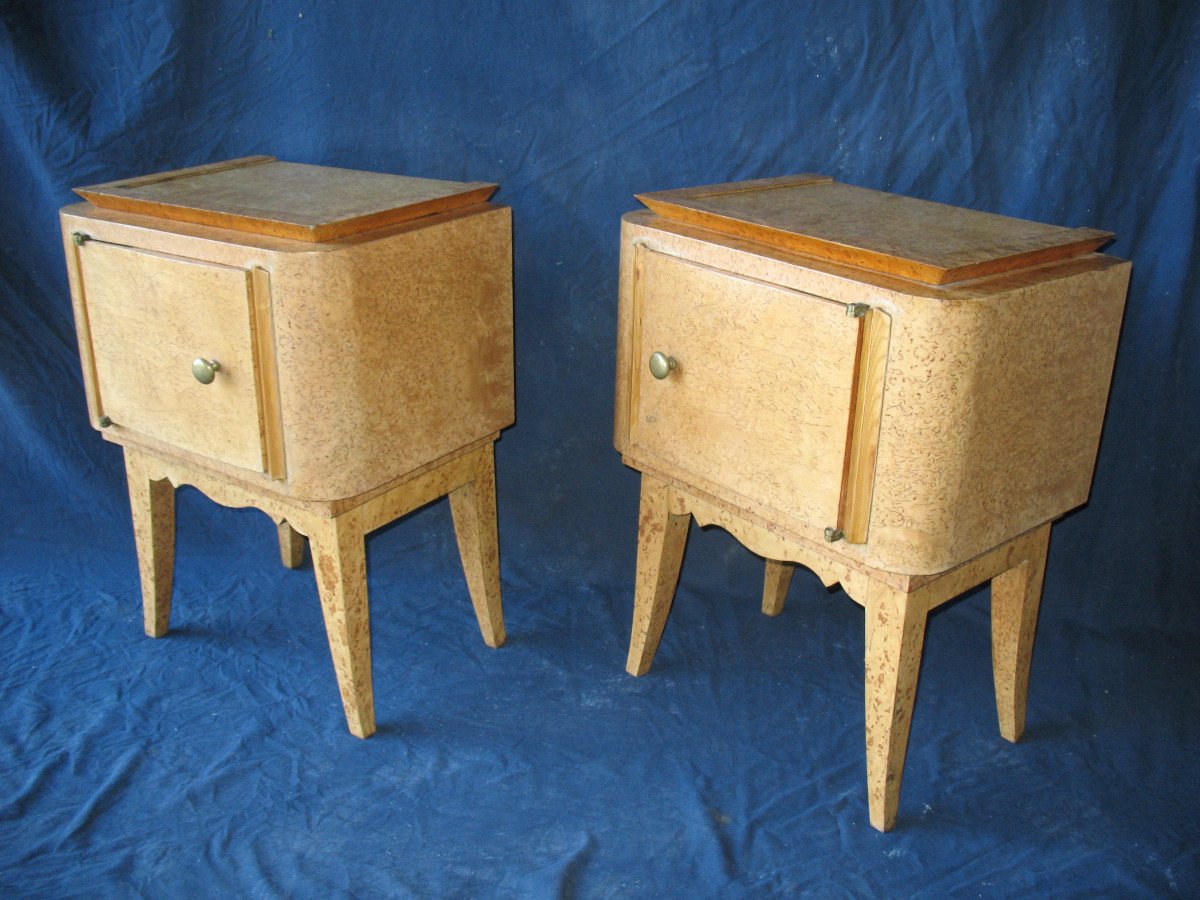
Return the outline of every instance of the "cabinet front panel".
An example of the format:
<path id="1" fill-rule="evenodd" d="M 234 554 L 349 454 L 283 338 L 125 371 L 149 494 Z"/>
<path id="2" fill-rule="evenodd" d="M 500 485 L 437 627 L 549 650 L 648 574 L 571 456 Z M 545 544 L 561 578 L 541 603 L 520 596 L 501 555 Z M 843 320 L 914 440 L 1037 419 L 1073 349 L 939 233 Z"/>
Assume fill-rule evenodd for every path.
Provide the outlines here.
<path id="1" fill-rule="evenodd" d="M 769 505 L 817 529 L 837 525 L 847 461 L 847 448 L 861 320 L 849 317 L 843 304 L 730 273 L 638 245 L 634 265 L 630 443 L 633 455 L 648 457 L 718 495 Z M 655 351 L 674 360 L 675 366 L 660 381 L 651 371 L 648 360 Z"/>
<path id="2" fill-rule="evenodd" d="M 98 411 L 123 428 L 237 466 L 256 471 L 264 471 L 262 427 L 256 377 L 251 280 L 248 271 L 91 240 L 79 247 L 82 289 L 94 362 Z M 217 361 L 220 367 L 210 384 L 198 382 L 191 365 L 196 358 Z"/>

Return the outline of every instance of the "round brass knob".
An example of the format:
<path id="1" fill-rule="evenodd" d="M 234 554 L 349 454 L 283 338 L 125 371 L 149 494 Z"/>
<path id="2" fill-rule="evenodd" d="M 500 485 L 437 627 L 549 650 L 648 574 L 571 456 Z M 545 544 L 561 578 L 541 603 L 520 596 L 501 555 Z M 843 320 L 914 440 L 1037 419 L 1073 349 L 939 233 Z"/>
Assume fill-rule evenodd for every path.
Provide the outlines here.
<path id="1" fill-rule="evenodd" d="M 652 375 L 657 379 L 661 380 L 667 378 L 671 371 L 677 369 L 677 362 L 674 357 L 668 356 L 659 351 L 655 351 L 649 358 L 649 367 Z"/>
<path id="2" fill-rule="evenodd" d="M 202 384 L 210 384 L 214 381 L 216 373 L 222 368 L 217 360 L 209 360 L 202 358 L 197 358 L 192 361 L 191 367 L 192 373 L 198 382 Z"/>

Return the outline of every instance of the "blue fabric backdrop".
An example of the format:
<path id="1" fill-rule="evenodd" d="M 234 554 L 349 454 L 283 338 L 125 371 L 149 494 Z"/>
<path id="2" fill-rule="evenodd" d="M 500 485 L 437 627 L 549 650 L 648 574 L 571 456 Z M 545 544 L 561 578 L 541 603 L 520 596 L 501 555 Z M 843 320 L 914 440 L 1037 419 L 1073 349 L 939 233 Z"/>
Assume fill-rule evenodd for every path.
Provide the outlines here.
<path id="1" fill-rule="evenodd" d="M 1199 892 L 1197 618 L 1200 431 L 1197 212 L 1200 201 L 1200 6 L 1160 2 L 596 3 L 155 2 L 0 2 L 0 730 L 0 889 L 9 894 L 667 896 L 770 894 L 1192 894 Z M 619 218 L 640 191 L 802 172 L 1008 215 L 1115 231 L 1110 253 L 1134 260 L 1132 285 L 1092 501 L 1054 529 L 1025 740 L 1012 747 L 998 737 L 991 697 L 986 590 L 932 616 L 897 831 L 880 836 L 865 821 L 861 610 L 840 593 L 799 575 L 778 621 L 757 613 L 762 564 L 724 532 L 693 530 L 678 597 L 654 671 L 637 681 L 622 672 L 634 572 L 637 481 L 610 446 Z M 514 207 L 518 421 L 498 445 L 503 586 L 510 645 L 492 652 L 477 637 L 443 501 L 369 538 L 378 736 L 361 743 L 345 733 L 310 570 L 281 569 L 269 520 L 181 491 L 174 631 L 159 643 L 141 637 L 137 576 L 119 451 L 88 429 L 56 216 L 74 186 L 256 153 L 305 162 L 503 185 L 496 199 Z"/>

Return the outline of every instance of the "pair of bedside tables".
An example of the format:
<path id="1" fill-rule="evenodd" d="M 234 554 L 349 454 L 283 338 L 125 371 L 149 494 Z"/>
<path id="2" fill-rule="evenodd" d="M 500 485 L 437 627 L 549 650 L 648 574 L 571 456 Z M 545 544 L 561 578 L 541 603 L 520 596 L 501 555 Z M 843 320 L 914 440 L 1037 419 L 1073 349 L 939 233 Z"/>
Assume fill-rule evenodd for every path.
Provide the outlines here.
<path id="1" fill-rule="evenodd" d="M 894 823 L 927 612 L 977 584 L 992 580 L 993 654 L 1001 734 L 1020 737 L 1050 521 L 1087 500 L 1128 278 L 1128 263 L 1092 252 L 1111 235 L 1021 222 L 802 176 L 645 195 L 649 212 L 629 213 L 622 224 L 615 444 L 642 479 L 634 622 L 627 669 L 637 676 L 649 669 L 671 606 L 690 519 L 721 526 L 766 560 L 763 611 L 780 613 L 795 564 L 803 564 L 865 606 L 868 797 L 872 824 L 884 831 Z M 260 508 L 277 523 L 284 565 L 299 566 L 308 537 L 333 661 L 350 731 L 363 738 L 374 730 L 364 535 L 448 493 L 468 587 L 483 637 L 491 647 L 504 643 L 497 550 L 493 442 L 514 417 L 510 211 L 488 202 L 495 185 L 442 182 L 292 164 L 256 157 L 80 189 L 87 202 L 63 209 L 62 225 L 92 425 L 124 448 L 148 635 L 165 634 L 170 610 L 174 488 L 191 483 L 219 504 Z"/>

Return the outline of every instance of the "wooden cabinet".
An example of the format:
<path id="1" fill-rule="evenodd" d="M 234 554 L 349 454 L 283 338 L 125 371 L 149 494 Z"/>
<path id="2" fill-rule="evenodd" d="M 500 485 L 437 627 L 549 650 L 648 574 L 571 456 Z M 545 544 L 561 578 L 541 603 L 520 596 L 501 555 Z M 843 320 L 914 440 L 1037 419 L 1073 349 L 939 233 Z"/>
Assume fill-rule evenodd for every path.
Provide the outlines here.
<path id="1" fill-rule="evenodd" d="M 78 190 L 89 202 L 64 208 L 61 218 L 91 419 L 105 437 L 125 447 L 142 577 L 147 633 L 164 634 L 169 618 L 174 486 L 192 483 L 221 504 L 260 507 L 277 522 L 283 561 L 299 566 L 305 535 L 310 540 L 334 660 L 351 731 L 363 737 L 373 730 L 363 535 L 442 495 L 449 494 L 470 592 L 485 640 L 494 647 L 503 642 L 496 545 L 492 443 L 513 419 L 511 211 L 487 202 L 495 185 L 461 184 L 278 162 L 270 157 L 254 157 Z"/>
<path id="2" fill-rule="evenodd" d="M 1129 274 L 1129 263 L 1093 252 L 1112 236 L 1104 232 L 1048 226 L 871 191 L 809 175 L 649 194 L 639 198 L 651 209 L 623 218 L 615 443 L 627 463 L 644 473 L 635 616 L 628 669 L 640 675 L 650 666 L 671 603 L 689 517 L 726 528 L 767 560 L 763 609 L 780 612 L 794 563 L 805 564 L 831 585 L 839 582 L 867 611 L 867 741 L 871 822 L 884 830 L 894 821 L 925 616 L 932 607 L 992 578 L 996 682 L 1001 731 L 1014 741 L 1023 727 L 1026 682 L 1050 522 L 1088 499 Z"/>

